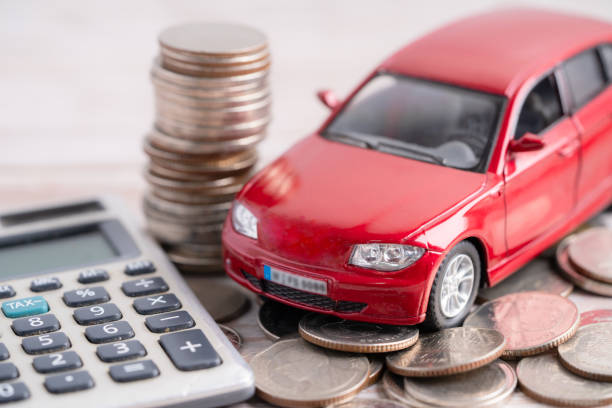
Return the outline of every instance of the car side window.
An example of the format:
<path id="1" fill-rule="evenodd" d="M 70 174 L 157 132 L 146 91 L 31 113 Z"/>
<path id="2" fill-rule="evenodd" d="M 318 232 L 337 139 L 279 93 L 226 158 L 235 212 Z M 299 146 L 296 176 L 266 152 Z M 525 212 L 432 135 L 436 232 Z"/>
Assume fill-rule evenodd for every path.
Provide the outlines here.
<path id="1" fill-rule="evenodd" d="M 538 134 L 563 116 L 563 112 L 557 85 L 554 74 L 550 74 L 541 80 L 531 91 L 527 96 L 521 110 L 516 128 L 515 139 L 519 139 L 526 133 Z"/>
<path id="2" fill-rule="evenodd" d="M 591 49 L 581 53 L 566 61 L 563 66 L 569 87 L 572 95 L 574 108 L 579 108 L 583 106 L 601 91 L 606 85 L 606 80 L 601 62 L 595 49 Z"/>
<path id="3" fill-rule="evenodd" d="M 599 52 L 601 57 L 605 72 L 608 82 L 612 82 L 612 44 L 605 44 L 599 47 Z"/>

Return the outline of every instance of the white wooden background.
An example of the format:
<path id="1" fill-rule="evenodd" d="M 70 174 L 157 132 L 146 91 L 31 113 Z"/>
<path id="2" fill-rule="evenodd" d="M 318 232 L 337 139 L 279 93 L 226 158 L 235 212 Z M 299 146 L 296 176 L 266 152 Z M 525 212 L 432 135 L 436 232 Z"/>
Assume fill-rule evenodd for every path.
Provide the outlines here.
<path id="1" fill-rule="evenodd" d="M 480 0 L 412 1 L 354 1 L 192 0 L 153 1 L 149 0 L 61 1 L 0 0 L 0 209 L 102 193 L 122 196 L 140 219 L 139 199 L 144 186 L 140 171 L 145 160 L 140 141 L 152 122 L 152 91 L 148 78 L 150 63 L 157 51 L 156 36 L 163 27 L 179 22 L 194 20 L 224 20 L 249 24 L 261 29 L 269 36 L 273 57 L 273 119 L 268 139 L 259 147 L 264 165 L 319 125 L 328 113 L 314 97 L 316 89 L 331 87 L 343 96 L 383 58 L 407 42 L 455 18 L 489 8 L 518 4 L 511 1 Z M 521 3 L 583 13 L 612 20 L 612 4 L 607 0 L 541 0 Z M 269 343 L 257 329 L 252 311 L 231 325 L 247 337 L 243 352 L 249 356 Z M 582 310 L 610 306 L 610 300 L 579 294 L 571 295 Z M 510 402 L 510 406 L 528 406 L 536 404 L 517 392 Z M 378 387 L 370 387 L 365 395 L 382 395 Z"/>

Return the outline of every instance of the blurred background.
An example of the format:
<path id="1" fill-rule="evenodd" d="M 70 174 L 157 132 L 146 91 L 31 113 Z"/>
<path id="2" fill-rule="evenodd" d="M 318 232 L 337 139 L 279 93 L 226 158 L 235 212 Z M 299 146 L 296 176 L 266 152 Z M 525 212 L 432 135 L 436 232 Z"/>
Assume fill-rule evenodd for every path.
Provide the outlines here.
<path id="1" fill-rule="evenodd" d="M 316 89 L 331 88 L 342 98 L 382 59 L 411 40 L 453 19 L 487 9 L 520 5 L 551 8 L 612 20 L 612 4 L 607 0 L 562 1 L 556 0 L 522 2 L 486 0 L 438 1 L 280 1 L 264 0 L 184 1 L 123 1 L 85 2 L 78 0 L 49 2 L 1 0 L 0 5 L 0 208 L 24 205 L 47 200 L 66 200 L 78 196 L 110 193 L 123 196 L 133 209 L 137 209 L 144 184 L 142 170 L 145 159 L 141 146 L 143 135 L 151 126 L 153 115 L 153 94 L 148 75 L 152 59 L 158 52 L 157 35 L 164 27 L 179 22 L 197 20 L 233 21 L 254 26 L 268 35 L 272 54 L 273 121 L 267 139 L 258 147 L 261 154 L 260 166 L 269 162 L 298 140 L 318 127 L 328 112 L 314 96 Z"/>

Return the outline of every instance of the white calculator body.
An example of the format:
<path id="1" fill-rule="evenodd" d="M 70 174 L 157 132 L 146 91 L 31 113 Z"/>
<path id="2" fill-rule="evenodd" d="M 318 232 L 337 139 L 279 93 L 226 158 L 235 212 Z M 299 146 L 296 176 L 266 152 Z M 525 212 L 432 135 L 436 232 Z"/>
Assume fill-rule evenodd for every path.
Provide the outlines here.
<path id="1" fill-rule="evenodd" d="M 134 226 L 124 208 L 112 198 L 103 198 L 0 214 L 0 405 L 43 408 L 200 407 L 226 405 L 248 399 L 254 392 L 252 371 L 227 339 L 153 240 Z"/>

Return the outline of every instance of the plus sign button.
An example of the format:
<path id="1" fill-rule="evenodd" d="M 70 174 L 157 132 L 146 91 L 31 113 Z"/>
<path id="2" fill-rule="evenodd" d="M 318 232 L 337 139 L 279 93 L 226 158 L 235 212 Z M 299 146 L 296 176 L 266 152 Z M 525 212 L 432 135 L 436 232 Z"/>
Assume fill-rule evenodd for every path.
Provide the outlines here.
<path id="1" fill-rule="evenodd" d="M 219 356 L 213 348 L 202 331 L 198 329 L 184 331 L 163 335 L 160 338 L 159 342 L 174 364 L 179 370 L 188 371 L 209 368 L 217 366 L 221 364 L 221 360 Z"/>

